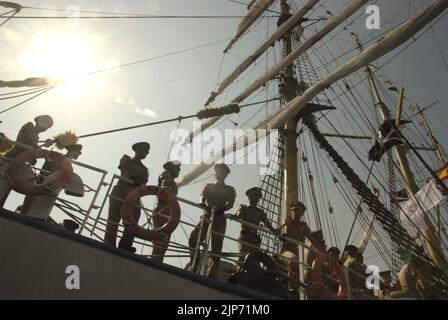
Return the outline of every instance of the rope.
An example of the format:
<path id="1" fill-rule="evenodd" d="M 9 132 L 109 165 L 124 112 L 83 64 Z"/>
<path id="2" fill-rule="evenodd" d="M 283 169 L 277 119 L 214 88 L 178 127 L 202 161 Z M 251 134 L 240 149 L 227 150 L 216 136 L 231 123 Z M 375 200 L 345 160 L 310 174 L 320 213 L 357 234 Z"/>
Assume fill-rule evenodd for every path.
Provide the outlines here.
<path id="1" fill-rule="evenodd" d="M 182 116 L 168 119 L 155 122 L 148 123 L 140 125 L 126 127 L 115 129 L 104 131 L 88 134 L 80 135 L 79 138 L 85 138 L 102 135 L 112 133 L 146 127 L 162 124 L 171 122 L 180 121 L 187 119 L 194 118 L 198 116 L 198 114 L 192 114 L 194 115 Z M 256 105 L 261 104 L 266 102 L 268 102 L 264 100 L 262 101 L 256 102 L 240 106 L 240 108 L 242 108 Z M 278 100 L 278 98 L 274 98 L 272 99 L 267 100 L 270 101 Z M 214 110 L 218 110 L 220 109 L 216 109 Z"/>
<path id="2" fill-rule="evenodd" d="M 56 86 L 52 86 L 47 89 L 46 89 L 31 97 L 13 106 L 5 109 L 1 111 L 0 110 L 0 114 L 2 114 L 6 112 L 16 108 L 22 105 L 27 102 L 32 100 L 45 93 L 49 91 L 55 87 Z"/>
<path id="3" fill-rule="evenodd" d="M 360 201 L 356 209 L 356 211 L 355 216 L 350 229 L 346 242 L 343 248 L 346 248 L 350 240 L 351 235 L 352 233 L 361 208 L 362 202 L 363 204 L 364 199 L 361 197 Z M 366 180 L 365 185 L 367 185 L 371 175 L 374 163 L 372 160 L 371 166 L 369 171 L 368 176 Z"/>

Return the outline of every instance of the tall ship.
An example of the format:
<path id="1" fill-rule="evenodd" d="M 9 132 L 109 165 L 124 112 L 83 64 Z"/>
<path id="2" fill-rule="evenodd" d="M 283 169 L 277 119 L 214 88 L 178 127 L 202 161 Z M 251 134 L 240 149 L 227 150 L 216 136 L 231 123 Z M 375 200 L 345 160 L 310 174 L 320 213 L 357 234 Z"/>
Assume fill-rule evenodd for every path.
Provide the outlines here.
<path id="1" fill-rule="evenodd" d="M 139 13 L 119 6 L 111 10 L 85 10 L 77 6 L 44 8 L 38 4 L 0 1 L 0 44 L 7 55 L 19 56 L 20 70 L 7 57 L 0 57 L 0 154 L 0 299 L 190 299 L 387 300 L 448 299 L 447 228 L 448 165 L 444 149 L 446 84 L 448 73 L 446 36 L 439 33 L 447 28 L 447 0 L 420 1 L 314 0 L 283 0 L 221 1 L 215 11 L 209 1 L 197 0 L 159 7 L 160 14 Z M 125 32 L 150 37 L 148 50 L 154 52 L 158 41 L 175 50 L 132 61 L 95 64 L 86 44 L 102 49 L 106 40 L 88 30 L 116 33 L 123 42 Z M 37 51 L 19 54 L 21 38 L 25 32 L 36 32 L 31 41 Z M 135 53 L 132 47 L 113 42 L 106 55 L 120 56 L 119 50 Z M 213 35 L 213 41 L 199 45 L 190 42 L 204 35 Z M 229 26 L 236 30 L 231 38 L 217 39 Z M 62 29 L 56 43 L 47 35 L 58 26 Z M 49 94 L 58 106 L 37 104 Z M 128 93 L 135 90 L 144 101 L 142 108 Z M 147 64 L 164 64 L 157 72 L 142 69 Z M 41 19 L 42 33 L 29 27 Z M 90 90 L 90 96 L 81 102 L 81 93 Z M 121 77 L 132 70 L 132 76 Z M 75 97 L 64 103 L 72 93 Z"/>

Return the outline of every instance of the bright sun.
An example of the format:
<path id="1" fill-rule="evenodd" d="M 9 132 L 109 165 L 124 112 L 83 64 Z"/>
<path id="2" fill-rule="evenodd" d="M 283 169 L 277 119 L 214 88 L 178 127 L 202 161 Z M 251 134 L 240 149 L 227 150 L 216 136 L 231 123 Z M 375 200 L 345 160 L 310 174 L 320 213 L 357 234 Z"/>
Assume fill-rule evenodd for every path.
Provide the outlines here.
<path id="1" fill-rule="evenodd" d="M 113 66 L 115 63 L 111 61 L 105 62 L 101 59 L 101 48 L 103 44 L 101 37 L 95 35 L 86 37 L 82 37 L 78 35 L 57 35 L 41 33 L 33 34 L 31 46 L 19 56 L 19 62 L 21 66 L 32 74 L 32 76 L 53 78 L 57 80 L 68 80 L 58 87 L 53 91 L 65 100 L 78 100 L 104 85 L 104 79 L 98 76 L 92 77 L 76 77 L 97 70 Z"/>

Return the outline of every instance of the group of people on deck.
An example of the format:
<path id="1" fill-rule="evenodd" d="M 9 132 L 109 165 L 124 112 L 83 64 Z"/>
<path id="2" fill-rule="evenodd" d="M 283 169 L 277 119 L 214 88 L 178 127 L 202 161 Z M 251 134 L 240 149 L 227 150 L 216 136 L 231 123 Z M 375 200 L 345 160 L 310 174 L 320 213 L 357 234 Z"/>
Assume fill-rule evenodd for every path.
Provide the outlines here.
<path id="1" fill-rule="evenodd" d="M 216 164 L 214 167 L 216 182 L 204 185 L 199 201 L 204 211 L 199 222 L 189 235 L 188 244 L 190 251 L 190 261 L 187 266 L 188 270 L 196 272 L 200 269 L 200 254 L 197 254 L 197 249 L 204 240 L 210 223 L 212 231 L 210 247 L 211 252 L 207 268 L 207 276 L 217 278 L 220 265 L 224 236 L 227 228 L 227 219 L 236 220 L 242 222 L 238 246 L 239 252 L 238 269 L 242 270 L 245 257 L 252 252 L 260 250 L 261 242 L 259 228 L 262 224 L 283 241 L 278 259 L 286 268 L 289 280 L 288 289 L 296 293 L 301 284 L 312 289 L 311 267 L 318 254 L 324 254 L 350 270 L 348 280 L 352 297 L 361 299 L 366 295 L 365 276 L 366 267 L 363 262 L 363 258 L 357 247 L 350 245 L 345 248 L 341 258 L 339 249 L 333 246 L 327 250 L 321 229 L 312 232 L 306 222 L 302 221 L 306 208 L 302 202 L 293 202 L 283 225 L 274 228 L 266 213 L 258 205 L 263 196 L 261 188 L 254 187 L 245 191 L 249 201 L 248 205 L 239 205 L 234 214 L 225 213 L 233 209 L 236 196 L 235 188 L 224 183 L 231 170 L 226 164 Z M 146 185 L 149 177 L 149 170 L 142 162 L 150 153 L 150 145 L 147 141 L 132 144 L 133 156 L 123 155 L 119 162 L 120 178 L 110 194 L 108 218 L 103 242 L 116 247 L 118 229 L 121 219 L 121 207 L 128 194 L 137 187 Z M 52 127 L 53 119 L 47 115 L 35 117 L 35 124 L 29 122 L 21 128 L 16 141 L 32 148 L 50 147 L 55 141 L 49 139 L 39 146 L 39 134 Z M 416 259 L 404 266 L 400 275 L 401 291 L 394 294 L 398 297 L 410 292 L 421 296 L 425 286 L 420 271 L 421 267 Z M 181 162 L 169 161 L 163 165 L 163 171 L 158 178 L 158 187 L 177 195 L 178 189 L 175 179 L 180 176 Z M 161 228 L 169 219 L 170 209 L 163 199 L 158 198 L 152 218 L 154 228 Z M 163 239 L 153 242 L 152 260 L 163 262 L 170 240 L 170 234 Z M 134 236 L 128 225 L 124 224 L 123 234 L 118 244 L 119 248 L 132 252 L 137 251 L 133 246 Z M 2 141 L 0 146 L 5 164 L 26 149 L 16 145 L 5 147 L 6 142 Z M 75 160 L 81 155 L 82 145 L 75 143 L 63 146 L 67 151 L 65 157 Z M 304 244 L 306 239 L 310 241 L 310 246 L 304 248 L 304 283 L 300 282 L 299 244 Z M 325 282 L 330 291 L 337 292 L 339 285 L 328 269 Z M 49 173 L 58 169 L 50 161 L 46 161 L 42 168 Z M 27 214 L 31 198 L 27 196 L 20 210 L 22 214 Z M 3 207 L 11 189 L 2 191 L 0 202 Z M 134 220 L 139 221 L 141 208 L 135 207 L 133 210 Z M 312 290 L 308 290 L 308 295 L 312 298 L 318 298 Z"/>

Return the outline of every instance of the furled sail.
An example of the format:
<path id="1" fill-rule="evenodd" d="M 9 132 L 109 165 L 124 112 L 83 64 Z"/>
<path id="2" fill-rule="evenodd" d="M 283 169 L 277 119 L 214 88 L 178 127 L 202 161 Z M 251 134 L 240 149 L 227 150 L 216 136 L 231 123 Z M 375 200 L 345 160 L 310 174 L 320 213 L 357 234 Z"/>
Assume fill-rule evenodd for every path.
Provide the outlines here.
<path id="1" fill-rule="evenodd" d="M 252 5 L 248 12 L 246 16 L 240 23 L 237 28 L 236 34 L 224 51 L 225 53 L 232 48 L 232 47 L 238 40 L 263 13 L 273 4 L 275 0 L 259 0 Z"/>
<path id="2" fill-rule="evenodd" d="M 282 127 L 288 118 L 293 116 L 299 112 L 319 93 L 341 79 L 349 75 L 366 66 L 370 63 L 396 48 L 408 40 L 430 22 L 444 11 L 448 6 L 448 0 L 436 0 L 416 16 L 408 20 L 392 31 L 379 41 L 366 49 L 325 78 L 309 88 L 301 95 L 290 101 L 286 107 L 278 111 L 276 116 L 271 120 L 268 128 L 270 129 Z"/>
<path id="3" fill-rule="evenodd" d="M 274 78 L 283 70 L 319 41 L 363 6 L 369 0 L 352 0 L 352 2 L 348 5 L 338 14 L 329 20 L 327 24 L 318 32 L 308 39 L 281 61 L 270 69 L 267 73 L 258 79 L 232 101 L 232 103 L 239 103 L 248 97 L 259 88 L 263 86 L 268 81 Z M 200 130 L 193 131 L 188 140 L 191 142 L 194 137 L 201 131 L 205 130 L 217 122 L 222 117 L 214 117 L 216 118 L 211 118 L 202 123 Z"/>
<path id="4" fill-rule="evenodd" d="M 304 7 L 291 17 L 276 30 L 263 44 L 256 49 L 252 55 L 251 55 L 238 65 L 234 71 L 223 80 L 211 94 L 206 103 L 205 106 L 207 106 L 214 101 L 216 97 L 220 94 L 232 83 L 254 62 L 270 47 L 290 30 L 303 19 L 304 15 L 317 4 L 321 0 L 309 0 L 304 6 Z"/>
<path id="5" fill-rule="evenodd" d="M 448 6 L 448 0 L 436 0 L 414 17 L 408 20 L 392 31 L 378 42 L 373 44 L 322 80 L 310 87 L 301 95 L 292 100 L 286 105 L 267 119 L 258 124 L 254 129 L 276 129 L 282 127 L 287 120 L 302 110 L 314 98 L 322 91 L 341 79 L 364 67 L 368 66 L 371 62 L 375 60 L 401 45 L 408 40 L 418 32 L 426 25 L 442 13 Z M 225 155 L 240 149 L 257 141 L 257 138 L 251 134 L 241 136 L 237 143 L 232 143 L 225 146 L 221 151 L 216 153 L 205 163 L 198 165 L 189 173 L 183 177 L 179 183 L 180 186 L 188 184 L 204 173 Z"/>
<path id="6" fill-rule="evenodd" d="M 56 80 L 49 78 L 28 78 L 24 80 L 10 81 L 4 81 L 0 80 L 0 87 L 9 87 L 13 88 L 24 87 L 37 87 L 46 85 L 50 85 L 56 82 L 54 81 Z"/>

